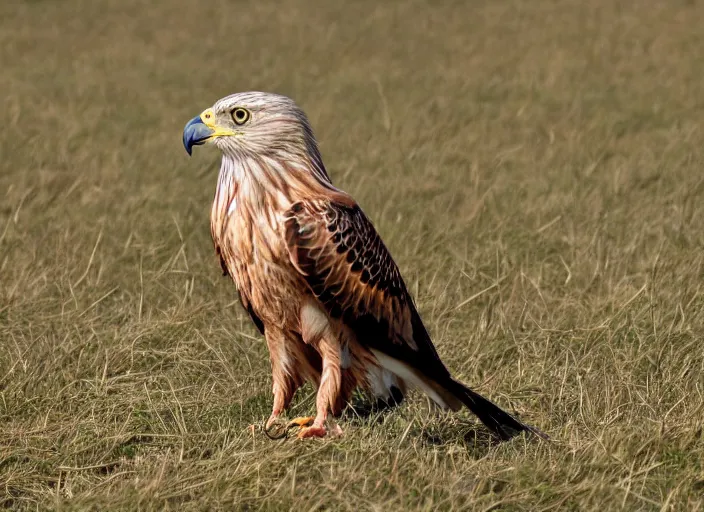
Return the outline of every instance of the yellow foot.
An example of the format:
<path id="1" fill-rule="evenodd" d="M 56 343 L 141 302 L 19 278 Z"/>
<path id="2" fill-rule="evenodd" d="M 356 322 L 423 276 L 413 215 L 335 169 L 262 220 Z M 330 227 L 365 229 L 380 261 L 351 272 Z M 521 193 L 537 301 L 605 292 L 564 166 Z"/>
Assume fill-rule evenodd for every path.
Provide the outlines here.
<path id="1" fill-rule="evenodd" d="M 325 437 L 327 432 L 325 427 L 309 426 L 311 427 L 304 427 L 298 432 L 297 437 L 298 439 L 302 439 L 314 437 Z"/>
<path id="2" fill-rule="evenodd" d="M 264 428 L 264 432 L 266 436 L 273 440 L 281 439 L 287 437 L 289 431 L 296 428 L 300 428 L 299 437 L 301 437 L 300 433 L 309 428 L 307 426 L 312 424 L 315 418 L 313 417 L 298 417 L 292 420 L 287 424 L 285 426 L 277 421 L 275 417 L 271 417 Z M 325 429 L 323 429 L 323 434 L 307 434 L 302 437 L 310 437 L 314 435 L 321 437 L 325 435 Z"/>
<path id="3" fill-rule="evenodd" d="M 286 428 L 289 429 L 295 427 L 304 427 L 308 425 L 312 424 L 315 418 L 313 417 L 297 417 L 289 422 Z"/>

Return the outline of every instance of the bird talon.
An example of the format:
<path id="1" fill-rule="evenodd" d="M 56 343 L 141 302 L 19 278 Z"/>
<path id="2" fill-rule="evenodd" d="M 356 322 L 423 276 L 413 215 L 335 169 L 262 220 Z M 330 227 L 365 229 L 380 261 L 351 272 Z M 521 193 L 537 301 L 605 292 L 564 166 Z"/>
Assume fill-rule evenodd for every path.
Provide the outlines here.
<path id="1" fill-rule="evenodd" d="M 326 436 L 327 432 L 326 427 L 319 427 L 314 425 L 309 427 L 304 427 L 298 432 L 297 437 L 298 439 L 302 439 L 314 437 L 317 437 L 321 438 Z"/>
<path id="2" fill-rule="evenodd" d="M 312 424 L 315 418 L 313 417 L 297 417 L 292 420 L 286 425 L 286 431 L 296 427 L 302 428 Z"/>
<path id="3" fill-rule="evenodd" d="M 282 439 L 287 437 L 288 433 L 288 427 L 279 422 L 276 421 L 264 426 L 262 429 L 265 434 L 269 439 L 273 440 L 277 440 Z"/>

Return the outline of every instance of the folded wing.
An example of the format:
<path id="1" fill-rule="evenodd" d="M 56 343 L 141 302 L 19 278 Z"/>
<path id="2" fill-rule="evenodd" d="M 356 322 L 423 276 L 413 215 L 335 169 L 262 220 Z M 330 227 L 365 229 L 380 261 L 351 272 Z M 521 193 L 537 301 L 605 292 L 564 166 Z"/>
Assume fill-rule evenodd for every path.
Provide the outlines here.
<path id="1" fill-rule="evenodd" d="M 358 206 L 352 202 L 346 203 L 318 199 L 294 203 L 286 214 L 285 233 L 287 246 L 292 263 L 305 279 L 311 291 L 331 317 L 341 320 L 354 334 L 358 343 L 371 351 L 385 368 L 421 388 L 441 406 L 457 410 L 464 404 L 501 438 L 507 439 L 525 429 L 544 436 L 541 432 L 520 422 L 491 402 L 453 379 L 439 357 L 415 307 L 394 261 L 372 224 Z"/>

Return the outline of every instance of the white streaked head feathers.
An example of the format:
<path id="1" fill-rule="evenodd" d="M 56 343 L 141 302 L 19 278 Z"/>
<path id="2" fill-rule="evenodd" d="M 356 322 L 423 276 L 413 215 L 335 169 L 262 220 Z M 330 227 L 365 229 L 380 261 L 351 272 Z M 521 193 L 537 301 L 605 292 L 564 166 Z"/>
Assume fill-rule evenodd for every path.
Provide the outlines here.
<path id="1" fill-rule="evenodd" d="M 213 143 L 223 152 L 224 156 L 240 160 L 250 158 L 263 158 L 289 164 L 307 167 L 316 176 L 329 183 L 329 178 L 323 164 L 314 135 L 307 117 L 291 98 L 278 94 L 262 92 L 244 92 L 230 95 L 218 100 L 211 109 L 217 117 L 218 124 L 232 131 L 234 135 L 213 138 Z M 247 113 L 246 121 L 240 124 L 236 122 L 239 109 L 245 109 Z"/>

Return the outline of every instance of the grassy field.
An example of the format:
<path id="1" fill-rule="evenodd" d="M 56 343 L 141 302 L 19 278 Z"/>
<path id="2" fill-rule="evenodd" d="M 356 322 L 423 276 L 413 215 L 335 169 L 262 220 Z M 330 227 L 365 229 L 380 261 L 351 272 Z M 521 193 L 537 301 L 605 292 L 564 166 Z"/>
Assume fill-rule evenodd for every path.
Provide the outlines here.
<path id="1" fill-rule="evenodd" d="M 85 0 L 0 2 L 0 488 L 0 505 L 18 509 L 241 510 L 704 510 L 704 131 L 704 8 L 701 2 L 520 1 L 284 2 Z M 242 90 L 271 90 L 292 96 L 309 113 L 333 182 L 354 195 L 375 223 L 397 261 L 443 358 L 459 378 L 554 437 L 550 443 L 524 437 L 497 446 L 470 414 L 440 415 L 419 394 L 389 414 L 345 414 L 342 439 L 274 442 L 245 428 L 268 417 L 271 401 L 268 353 L 237 301 L 233 284 L 222 276 L 209 238 L 209 212 L 220 157 L 215 150 L 200 150 L 189 160 L 180 142 L 183 123 L 224 95 Z M 313 390 L 299 391 L 292 415 L 313 412 Z"/>

